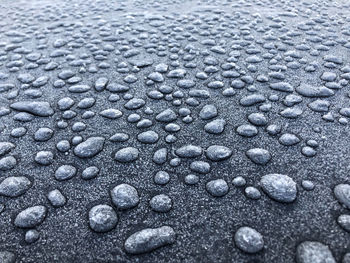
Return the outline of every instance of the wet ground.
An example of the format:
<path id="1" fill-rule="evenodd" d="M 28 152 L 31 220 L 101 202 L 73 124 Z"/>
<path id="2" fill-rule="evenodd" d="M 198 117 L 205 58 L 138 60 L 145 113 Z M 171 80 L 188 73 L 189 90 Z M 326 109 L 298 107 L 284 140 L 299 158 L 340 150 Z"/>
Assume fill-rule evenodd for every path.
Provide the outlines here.
<path id="1" fill-rule="evenodd" d="M 79 1 L 5 1 L 0 4 L 0 262 L 286 262 L 313 263 L 350 262 L 350 163 L 350 88 L 350 4 L 346 1 L 266 1 Z"/>

